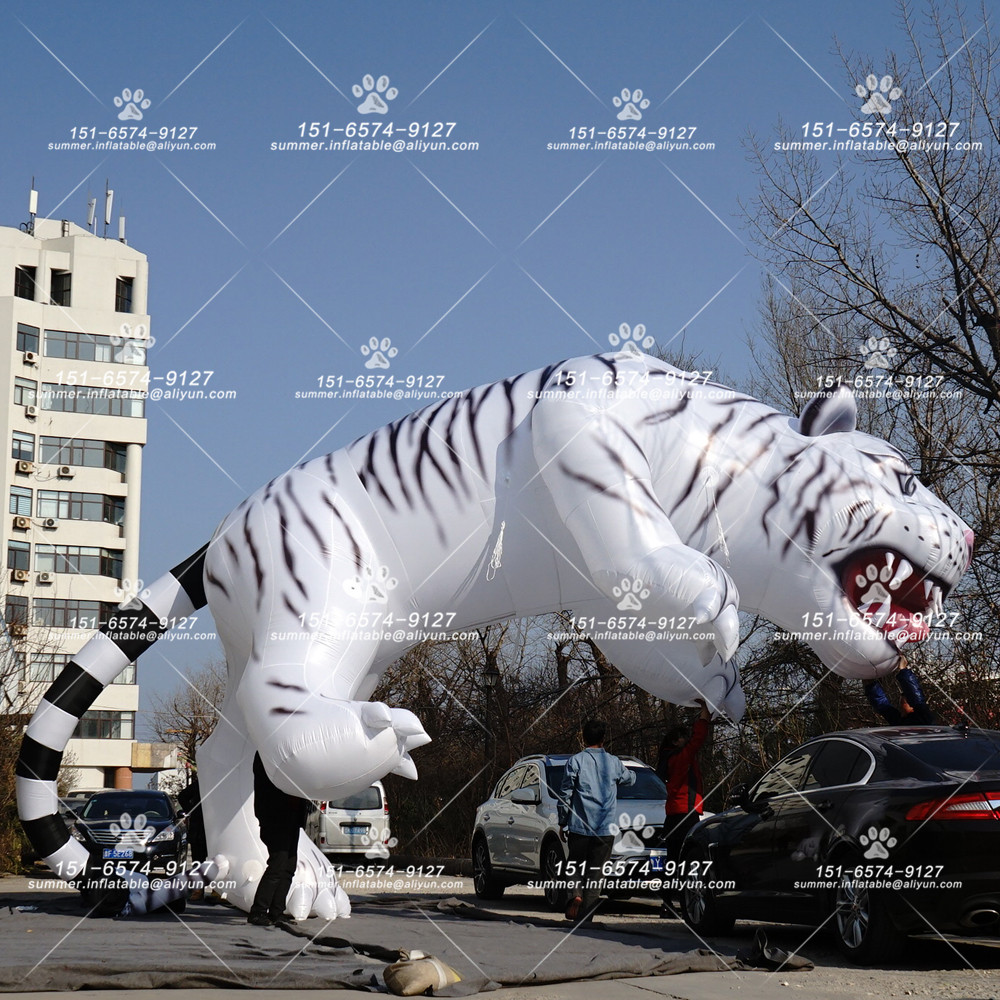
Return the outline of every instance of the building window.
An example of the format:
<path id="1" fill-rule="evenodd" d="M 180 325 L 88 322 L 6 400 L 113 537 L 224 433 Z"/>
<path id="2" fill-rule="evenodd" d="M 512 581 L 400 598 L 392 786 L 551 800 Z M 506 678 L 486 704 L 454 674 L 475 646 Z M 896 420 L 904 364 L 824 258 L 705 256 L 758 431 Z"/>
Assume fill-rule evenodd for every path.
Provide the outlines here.
<path id="1" fill-rule="evenodd" d="M 37 653 L 31 655 L 27 670 L 27 678 L 29 682 L 49 683 L 53 682 L 70 660 L 70 654 L 64 653 Z"/>
<path id="2" fill-rule="evenodd" d="M 46 357 L 137 365 L 144 365 L 146 361 L 145 346 L 140 340 L 115 338 L 114 341 L 110 336 L 58 330 L 46 330 L 44 338 L 44 352 Z"/>
<path id="3" fill-rule="evenodd" d="M 103 626 L 117 612 L 117 606 L 111 603 L 88 600 L 58 599 L 46 599 L 36 598 L 34 602 L 34 615 L 36 623 L 51 628 L 65 628 L 87 630 L 94 630 Z"/>
<path id="4" fill-rule="evenodd" d="M 20 266 L 15 268 L 14 291 L 14 296 L 31 300 L 35 300 L 36 267 L 30 266 Z"/>
<path id="5" fill-rule="evenodd" d="M 68 573 L 84 575 L 98 575 L 121 579 L 123 551 L 88 546 L 58 545 L 60 546 L 36 545 L 36 570 L 45 572 Z"/>
<path id="6" fill-rule="evenodd" d="M 16 486 L 12 486 L 10 492 L 9 513 L 22 516 L 31 516 L 32 497 L 32 491 L 28 488 Z"/>
<path id="7" fill-rule="evenodd" d="M 66 270 L 52 268 L 51 272 L 50 289 L 50 304 L 67 307 L 71 306 L 71 272 Z"/>
<path id="8" fill-rule="evenodd" d="M 20 377 L 16 377 L 14 387 L 14 404 L 23 406 L 36 405 L 37 391 L 37 382 L 33 380 L 27 379 Z"/>
<path id="9" fill-rule="evenodd" d="M 50 517 L 62 519 L 97 521 L 120 525 L 124 516 L 124 497 L 108 496 L 101 494 L 38 490 L 37 516 L 42 517 Z"/>
<path id="10" fill-rule="evenodd" d="M 33 461 L 35 448 L 35 435 L 24 432 L 13 431 L 12 436 L 12 449 L 11 454 L 14 459 Z"/>
<path id="11" fill-rule="evenodd" d="M 73 386 L 56 383 L 42 383 L 42 408 L 55 411 L 142 418 L 144 414 L 145 394 L 136 390 Z"/>
<path id="12" fill-rule="evenodd" d="M 118 442 L 109 442 L 87 439 L 71 439 L 47 436 L 42 436 L 40 440 L 40 462 L 49 464 L 104 468 L 121 473 L 125 472 L 126 445 Z"/>
<path id="13" fill-rule="evenodd" d="M 136 664 L 133 662 L 126 665 L 116 678 L 111 682 L 114 684 L 136 684 Z"/>
<path id="14" fill-rule="evenodd" d="M 11 540 L 8 543 L 8 569 L 15 570 L 30 570 L 30 547 L 29 543 Z"/>
<path id="15" fill-rule="evenodd" d="M 128 313 L 132 312 L 132 296 L 134 279 L 131 277 L 119 277 L 116 279 L 115 312 L 121 312 Z"/>
<path id="16" fill-rule="evenodd" d="M 18 322 L 17 329 L 16 349 L 21 352 L 30 351 L 38 353 L 39 347 L 39 328 Z"/>
<path id="17" fill-rule="evenodd" d="M 128 712 L 108 710 L 92 710 L 85 713 L 81 718 L 73 734 L 73 738 L 88 739 L 132 739 L 134 728 L 134 712 Z"/>
<path id="18" fill-rule="evenodd" d="M 27 597 L 15 595 L 8 595 L 6 599 L 5 616 L 5 621 L 9 624 L 16 624 L 27 625 L 29 622 L 29 603 Z"/>

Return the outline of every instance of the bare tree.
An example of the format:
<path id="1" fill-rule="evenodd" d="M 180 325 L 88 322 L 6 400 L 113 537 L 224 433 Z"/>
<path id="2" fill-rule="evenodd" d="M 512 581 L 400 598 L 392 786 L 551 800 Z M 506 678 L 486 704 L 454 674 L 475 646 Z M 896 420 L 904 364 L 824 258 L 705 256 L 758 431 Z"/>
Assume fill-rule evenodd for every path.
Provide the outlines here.
<path id="1" fill-rule="evenodd" d="M 216 659 L 189 671 L 172 694 L 154 698 L 151 726 L 159 741 L 179 745 L 181 759 L 186 767 L 194 767 L 197 749 L 211 734 L 217 722 L 227 683 L 226 664 L 224 659 Z"/>
<path id="2" fill-rule="evenodd" d="M 888 337 L 902 367 L 921 357 L 929 367 L 989 406 L 1000 402 L 1000 173 L 997 166 L 1000 135 L 1000 82 L 996 74 L 996 48 L 985 7 L 975 24 L 956 10 L 949 15 L 933 3 L 919 21 L 905 4 L 899 9 L 907 50 L 885 54 L 885 69 L 902 91 L 884 109 L 867 114 L 857 130 L 872 146 L 834 164 L 796 146 L 803 133 L 779 129 L 779 153 L 756 138 L 750 142 L 765 181 L 749 214 L 761 254 L 819 329 L 834 319 L 859 344 L 868 336 Z M 870 75 L 870 59 L 842 53 L 850 87 Z"/>
<path id="3" fill-rule="evenodd" d="M 758 251 L 768 270 L 753 351 L 758 363 L 751 391 L 779 407 L 798 409 L 804 396 L 842 380 L 861 389 L 861 428 L 893 442 L 910 458 L 922 481 L 964 518 L 977 535 L 975 561 L 949 605 L 960 613 L 951 634 L 909 652 L 946 721 L 964 716 L 981 725 L 996 725 L 1000 592 L 1000 437 L 994 407 L 1000 400 L 1000 158 L 1000 88 L 995 65 L 997 52 L 984 8 L 975 20 L 931 3 L 920 18 L 901 5 L 904 49 L 885 55 L 883 69 L 901 89 L 856 127 L 873 141 L 847 158 L 826 161 L 786 129 L 779 129 L 777 144 L 750 141 L 762 177 L 759 195 L 748 209 Z M 804 646 L 777 641 L 773 635 L 762 643 L 746 672 L 777 668 L 809 695 L 797 717 L 818 728 L 867 714 L 857 688 L 826 676 Z M 861 80 L 870 91 L 871 61 L 842 53 L 849 89 Z"/>
<path id="4" fill-rule="evenodd" d="M 16 799 L 15 769 L 24 732 L 48 682 L 32 680 L 31 664 L 34 657 L 60 651 L 48 627 L 29 622 L 21 606 L 6 601 L 6 620 L 0 620 L 0 872 L 18 872 L 28 846 L 19 821 Z M 74 782 L 74 762 L 73 754 L 66 753 L 57 776 L 57 789 L 62 792 Z"/>

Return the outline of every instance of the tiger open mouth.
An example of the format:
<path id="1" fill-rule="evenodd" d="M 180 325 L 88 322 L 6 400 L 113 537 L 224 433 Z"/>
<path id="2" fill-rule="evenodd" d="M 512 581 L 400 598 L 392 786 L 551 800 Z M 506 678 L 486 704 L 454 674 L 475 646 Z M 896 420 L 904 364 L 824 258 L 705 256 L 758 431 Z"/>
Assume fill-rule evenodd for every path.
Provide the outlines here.
<path id="1" fill-rule="evenodd" d="M 882 632 L 898 649 L 907 643 L 923 642 L 929 636 L 930 622 L 942 609 L 944 589 L 939 581 L 915 568 L 913 564 L 898 552 L 885 548 L 868 548 L 854 554 L 836 568 L 848 601 L 866 623 Z"/>

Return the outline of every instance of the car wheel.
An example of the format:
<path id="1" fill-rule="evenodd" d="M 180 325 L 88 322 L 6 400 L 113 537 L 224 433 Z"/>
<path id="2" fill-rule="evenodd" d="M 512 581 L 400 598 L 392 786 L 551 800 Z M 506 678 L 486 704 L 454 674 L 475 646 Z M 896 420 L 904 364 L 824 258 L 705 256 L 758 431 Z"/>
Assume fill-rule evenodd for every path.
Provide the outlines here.
<path id="1" fill-rule="evenodd" d="M 474 888 L 476 896 L 481 899 L 498 899 L 503 896 L 506 885 L 495 876 L 489 854 L 487 843 L 484 837 L 478 837 L 474 843 L 472 852 Z"/>
<path id="2" fill-rule="evenodd" d="M 907 937 L 895 928 L 887 911 L 884 893 L 870 890 L 863 880 L 856 879 L 850 870 L 845 870 L 839 880 L 834 893 L 833 910 L 833 925 L 839 948 L 848 958 L 859 964 L 879 964 L 898 958 L 907 947 Z"/>
<path id="3" fill-rule="evenodd" d="M 735 918 L 723 910 L 713 889 L 708 888 L 704 876 L 699 876 L 693 880 L 685 880 L 681 892 L 681 910 L 687 924 L 699 934 L 722 934 L 731 930 L 735 922 Z M 686 868 L 693 862 L 704 862 L 708 860 L 703 850 L 695 849 L 685 852 L 683 859 Z M 709 866 L 699 864 L 699 869 L 704 870 Z"/>
<path id="4" fill-rule="evenodd" d="M 540 874 L 544 888 L 544 896 L 547 906 L 554 911 L 561 911 L 565 909 L 568 899 L 565 868 L 566 860 L 560 845 L 555 840 L 549 840 L 543 848 L 540 869 Z"/>

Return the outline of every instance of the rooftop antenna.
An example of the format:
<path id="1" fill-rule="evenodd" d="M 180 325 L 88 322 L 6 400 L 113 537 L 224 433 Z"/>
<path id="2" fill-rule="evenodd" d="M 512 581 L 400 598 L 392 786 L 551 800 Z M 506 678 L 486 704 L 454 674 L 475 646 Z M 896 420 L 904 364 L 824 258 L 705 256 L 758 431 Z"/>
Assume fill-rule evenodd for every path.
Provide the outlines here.
<path id="1" fill-rule="evenodd" d="M 97 201 L 96 197 L 89 197 L 88 200 L 87 223 L 87 227 L 92 233 L 94 232 L 96 217 L 96 207 Z"/>
<path id="2" fill-rule="evenodd" d="M 118 222 L 118 238 L 121 243 L 127 243 L 125 235 L 126 227 L 126 217 L 120 214 Z"/>
<path id="3" fill-rule="evenodd" d="M 112 220 L 112 211 L 114 191 L 108 187 L 108 181 L 106 178 L 105 204 L 104 235 L 105 239 L 107 235 L 107 229 Z"/>
<path id="4" fill-rule="evenodd" d="M 37 212 L 38 192 L 35 188 L 35 178 L 33 175 L 29 197 L 29 220 L 26 231 L 31 235 L 34 235 L 35 223 Z"/>

